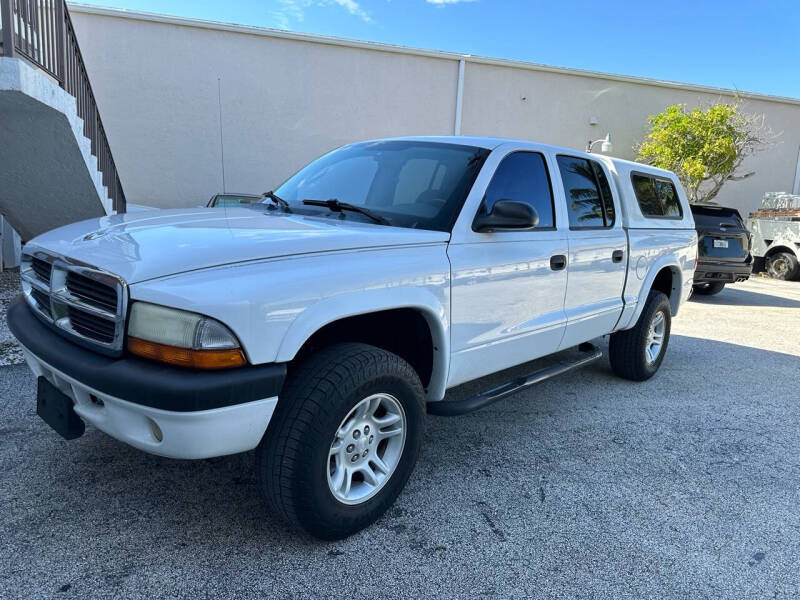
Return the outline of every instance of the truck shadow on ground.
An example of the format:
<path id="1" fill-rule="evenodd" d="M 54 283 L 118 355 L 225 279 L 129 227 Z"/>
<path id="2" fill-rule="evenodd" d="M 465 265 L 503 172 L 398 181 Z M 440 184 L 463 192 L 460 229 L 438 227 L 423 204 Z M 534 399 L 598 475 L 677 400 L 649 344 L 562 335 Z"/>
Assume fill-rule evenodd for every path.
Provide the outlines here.
<path id="1" fill-rule="evenodd" d="M 761 307 L 784 308 L 800 308 L 800 301 L 769 294 L 761 293 L 754 291 L 737 289 L 726 286 L 724 290 L 718 294 L 713 296 L 705 296 L 697 294 L 692 294 L 691 301 L 700 304 L 726 306 L 744 306 Z M 798 283 L 797 291 L 800 292 L 800 283 Z"/>
<path id="2" fill-rule="evenodd" d="M 788 386 L 787 373 L 798 373 L 800 357 L 698 338 L 673 336 L 661 371 L 649 382 L 635 383 L 615 378 L 605 358 L 586 368 L 535 386 L 475 413 L 459 417 L 430 417 L 421 460 L 400 501 L 374 526 L 342 542 L 323 544 L 292 530 L 270 514 L 260 498 L 253 470 L 253 452 L 204 461 L 177 461 L 143 454 L 92 429 L 79 441 L 63 442 L 33 414 L 35 384 L 31 375 L 27 397 L 5 407 L 0 449 L 10 470 L 5 477 L 22 479 L 25 485 L 3 491 L 2 505 L 14 505 L 15 519 L 28 523 L 7 541 L 14 545 L 46 534 L 54 539 L 53 552 L 76 536 L 91 540 L 98 555 L 117 552 L 122 543 L 127 557 L 157 546 L 191 554 L 197 547 L 220 559 L 230 552 L 269 555 L 288 550 L 301 554 L 348 551 L 359 539 L 393 538 L 409 551 L 435 548 L 441 520 L 480 532 L 487 527 L 495 543 L 518 535 L 505 525 L 505 516 L 528 519 L 522 533 L 535 536 L 540 508 L 556 492 L 563 506 L 550 515 L 557 520 L 575 512 L 598 511 L 591 519 L 605 519 L 616 528 L 623 513 L 613 513 L 586 499 L 583 507 L 573 505 L 570 494 L 632 509 L 637 496 L 622 496 L 620 490 L 645 483 L 640 501 L 649 503 L 652 485 L 662 485 L 667 495 L 682 485 L 705 487 L 726 478 L 738 479 L 759 472 L 759 459 L 788 476 L 794 467 L 776 449 L 797 444 L 797 431 L 780 428 L 797 420 L 797 410 L 777 393 Z M 476 388 L 495 386 L 497 375 L 471 384 Z M 708 385 L 708 368 L 715 370 L 714 385 Z M 655 478 L 665 469 L 672 475 L 665 481 Z M 722 472 L 715 465 L 721 460 L 732 467 Z M 740 366 L 756 364 L 763 367 L 752 372 Z M 742 433 L 743 421 L 747 427 L 759 436 Z M 713 504 L 710 514 L 727 509 Z M 671 461 L 692 466 L 677 469 Z M 553 481 L 560 481 L 558 492 L 552 490 Z M 518 369 L 536 367 L 538 360 Z"/>

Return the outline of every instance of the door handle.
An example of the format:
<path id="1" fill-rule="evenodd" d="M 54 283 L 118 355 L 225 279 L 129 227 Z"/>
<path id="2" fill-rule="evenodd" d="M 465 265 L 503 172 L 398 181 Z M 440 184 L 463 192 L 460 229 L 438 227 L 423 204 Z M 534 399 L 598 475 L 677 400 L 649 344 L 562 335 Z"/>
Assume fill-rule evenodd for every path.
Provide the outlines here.
<path id="1" fill-rule="evenodd" d="M 567 259 L 565 255 L 553 255 L 550 259 L 550 268 L 555 271 L 562 270 L 566 267 Z"/>
<path id="2" fill-rule="evenodd" d="M 612 254 L 612 262 L 617 263 L 623 262 L 622 261 L 624 257 L 624 251 L 620 250 L 615 250 Z"/>

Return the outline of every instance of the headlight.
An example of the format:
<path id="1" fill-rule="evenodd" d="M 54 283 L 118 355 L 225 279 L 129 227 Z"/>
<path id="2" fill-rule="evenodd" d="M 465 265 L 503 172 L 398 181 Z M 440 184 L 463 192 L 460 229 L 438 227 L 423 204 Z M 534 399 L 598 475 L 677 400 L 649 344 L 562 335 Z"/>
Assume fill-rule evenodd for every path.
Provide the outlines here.
<path id="1" fill-rule="evenodd" d="M 132 353 L 146 358 L 187 367 L 210 369 L 237 367 L 247 363 L 236 336 L 225 326 L 216 320 L 194 313 L 143 302 L 134 302 L 131 307 L 128 334 L 127 349 Z"/>

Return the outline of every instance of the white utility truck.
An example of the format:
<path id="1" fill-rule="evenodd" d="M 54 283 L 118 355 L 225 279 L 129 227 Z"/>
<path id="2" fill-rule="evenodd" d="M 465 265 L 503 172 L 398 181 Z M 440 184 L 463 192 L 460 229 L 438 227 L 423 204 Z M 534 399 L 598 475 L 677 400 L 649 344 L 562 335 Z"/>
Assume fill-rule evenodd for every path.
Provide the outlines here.
<path id="1" fill-rule="evenodd" d="M 750 214 L 748 225 L 753 237 L 751 252 L 756 259 L 760 259 L 769 275 L 773 278 L 783 280 L 800 280 L 800 195 L 780 193 L 765 193 L 759 210 Z"/>
<path id="2" fill-rule="evenodd" d="M 674 173 L 631 162 L 524 141 L 470 137 L 380 139 L 342 147 L 312 162 L 257 204 L 244 208 L 206 208 L 117 215 L 73 224 L 41 235 L 24 246 L 21 273 L 24 294 L 9 309 L 8 320 L 38 381 L 37 413 L 66 439 L 80 437 L 87 423 L 141 450 L 169 457 L 197 459 L 255 450 L 259 484 L 271 510 L 321 538 L 341 538 L 370 524 L 394 502 L 412 472 L 420 450 L 426 413 L 454 415 L 474 410 L 546 378 L 601 357 L 589 341 L 609 334 L 610 367 L 623 378 L 645 381 L 659 369 L 668 347 L 671 320 L 692 290 L 698 240 L 685 194 Z M 448 388 L 554 353 L 566 357 L 556 364 L 462 401 L 447 400 Z"/>

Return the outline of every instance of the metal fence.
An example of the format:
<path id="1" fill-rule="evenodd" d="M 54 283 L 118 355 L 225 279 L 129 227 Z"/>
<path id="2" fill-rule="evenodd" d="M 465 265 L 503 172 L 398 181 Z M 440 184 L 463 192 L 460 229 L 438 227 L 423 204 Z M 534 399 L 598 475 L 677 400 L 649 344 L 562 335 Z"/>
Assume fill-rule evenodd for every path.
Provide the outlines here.
<path id="1" fill-rule="evenodd" d="M 91 152 L 97 158 L 98 168 L 113 204 L 113 209 L 120 213 L 125 211 L 126 201 L 88 76 L 65 0 L 0 0 L 0 41 L 3 55 L 9 57 L 18 56 L 26 59 L 55 79 L 62 88 L 76 98 L 78 116 L 83 120 L 84 134 L 91 142 Z"/>

